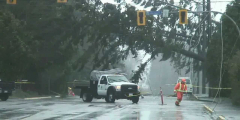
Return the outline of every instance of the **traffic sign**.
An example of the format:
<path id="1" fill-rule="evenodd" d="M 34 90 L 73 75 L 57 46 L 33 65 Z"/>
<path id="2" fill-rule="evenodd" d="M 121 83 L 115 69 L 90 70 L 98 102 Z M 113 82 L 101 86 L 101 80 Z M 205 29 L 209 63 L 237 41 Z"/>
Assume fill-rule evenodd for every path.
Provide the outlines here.
<path id="1" fill-rule="evenodd" d="M 160 11 L 147 11 L 147 15 L 161 15 L 163 13 Z"/>
<path id="2" fill-rule="evenodd" d="M 16 4 L 17 2 L 17 0 L 7 0 L 7 2 L 6 0 L 7 4 Z"/>
<path id="3" fill-rule="evenodd" d="M 169 15 L 169 10 L 167 9 L 163 9 L 163 17 L 168 17 Z"/>
<path id="4" fill-rule="evenodd" d="M 67 0 L 57 0 L 57 3 L 67 3 Z"/>

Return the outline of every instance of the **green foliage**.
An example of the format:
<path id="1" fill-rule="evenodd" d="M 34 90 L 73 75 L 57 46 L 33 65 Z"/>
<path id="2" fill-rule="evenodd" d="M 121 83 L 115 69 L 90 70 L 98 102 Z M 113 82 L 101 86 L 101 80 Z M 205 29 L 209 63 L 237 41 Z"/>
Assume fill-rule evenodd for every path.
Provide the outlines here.
<path id="1" fill-rule="evenodd" d="M 136 71 L 135 72 L 132 78 L 131 79 L 133 83 L 138 83 L 140 78 L 140 80 L 142 80 L 141 75 L 144 71 L 146 66 L 147 66 L 148 62 L 149 61 L 146 62 L 142 64 L 141 63 L 139 67 L 138 65 L 138 70 Z"/>
<path id="2" fill-rule="evenodd" d="M 0 37 L 1 35 L 0 43 L 1 41 L 0 48 L 0 67 L 1 71 L 0 75 L 2 80 L 6 80 L 13 79 L 21 78 L 24 71 L 28 68 L 29 64 L 30 61 L 31 63 L 31 54 L 29 54 L 31 51 L 27 43 L 30 42 L 28 38 L 32 37 L 23 32 L 23 26 L 21 25 L 19 20 L 15 18 L 13 14 L 7 11 L 1 10 L 0 11 Z"/>
<path id="3" fill-rule="evenodd" d="M 43 91 L 47 89 L 48 79 L 53 84 L 61 83 L 61 85 L 53 86 L 53 90 L 61 92 L 61 88 L 65 88 L 63 84 L 71 79 L 87 79 L 91 70 L 96 69 L 104 70 L 109 68 L 109 62 L 113 65 L 119 65 L 121 61 L 126 59 L 130 53 L 136 58 L 140 49 L 151 55 L 151 61 L 160 54 L 163 56 L 162 60 L 166 60 L 170 58 L 181 67 L 189 64 L 182 60 L 187 58 L 182 55 L 199 59 L 198 55 L 192 53 L 186 50 L 186 45 L 190 44 L 190 39 L 183 36 L 189 36 L 188 30 L 197 31 L 194 29 L 197 24 L 195 21 L 189 20 L 190 25 L 183 26 L 178 24 L 178 16 L 172 15 L 167 19 L 159 17 L 147 16 L 147 26 L 137 26 L 136 21 L 136 7 L 129 5 L 122 6 L 126 9 L 122 10 L 120 5 L 107 4 L 102 4 L 100 0 L 89 0 L 73 1 L 66 4 L 58 4 L 51 1 L 47 1 L 31 0 L 31 2 L 23 1 L 14 6 L 5 5 L 0 9 L 4 14 L 0 14 L 0 25 L 1 29 L 0 36 L 4 44 L 1 45 L 1 67 L 2 71 L 1 75 L 8 80 L 14 80 L 21 78 L 32 80 L 38 83 Z M 151 2 L 154 2 L 152 10 L 157 10 L 161 8 L 168 8 L 171 10 L 178 10 L 177 8 L 173 8 L 164 4 L 160 3 L 157 0 L 151 1 L 141 3 L 146 7 L 151 6 Z M 141 74 L 148 63 L 143 63 L 132 77 L 136 82 L 141 78 Z M 186 0 L 181 2 L 187 6 L 193 6 Z M 194 38 L 192 42 L 194 44 L 198 43 Z M 134 1 L 139 3 L 141 1 Z M 191 16 L 195 17 L 196 15 Z"/>
<path id="4" fill-rule="evenodd" d="M 238 105 L 240 105 L 240 96 L 239 92 L 240 88 L 240 75 L 239 77 L 240 71 L 240 51 L 238 51 L 236 55 L 230 60 L 229 61 L 229 71 L 228 71 L 230 75 L 229 80 L 231 84 L 232 89 L 232 93 L 231 96 L 233 104 Z"/>
<path id="5" fill-rule="evenodd" d="M 237 70 L 239 69 L 239 57 L 238 59 L 239 53 L 236 52 L 239 51 L 240 46 L 239 37 L 238 39 L 239 34 L 235 26 L 230 19 L 224 16 L 222 16 L 222 22 L 223 31 L 222 29 L 223 37 L 223 45 L 224 43 L 223 50 L 223 57 L 224 55 L 223 64 L 223 75 L 221 87 L 228 87 L 233 88 L 231 91 L 227 90 L 222 90 L 221 92 L 221 96 L 230 96 L 232 92 L 232 97 L 233 103 L 239 104 L 239 96 L 235 94 L 240 90 L 236 81 L 239 78 L 235 77 L 240 75 L 239 74 Z M 221 44 L 220 24 L 217 24 L 216 30 L 217 30 L 212 37 L 211 41 L 209 43 L 209 47 L 207 57 L 207 66 L 208 66 L 207 70 L 208 70 L 207 74 L 210 85 L 214 87 L 218 86 L 220 77 L 221 53 L 221 49 L 222 42 Z M 228 15 L 234 20 L 235 20 L 238 26 L 240 26 L 240 18 L 238 14 L 240 10 L 240 8 L 236 5 L 238 5 L 235 1 L 227 6 L 226 13 Z M 215 94 L 213 90 L 211 96 L 215 96 Z"/>

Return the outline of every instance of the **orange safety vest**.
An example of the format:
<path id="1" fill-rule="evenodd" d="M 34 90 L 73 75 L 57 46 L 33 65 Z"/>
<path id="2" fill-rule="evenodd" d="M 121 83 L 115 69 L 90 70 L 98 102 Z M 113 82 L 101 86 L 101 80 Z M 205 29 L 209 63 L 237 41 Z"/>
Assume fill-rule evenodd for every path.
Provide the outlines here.
<path id="1" fill-rule="evenodd" d="M 187 92 L 187 90 L 185 90 L 186 85 L 185 84 L 182 91 L 181 88 L 181 84 L 182 86 L 181 82 L 178 90 L 174 90 L 174 91 L 181 92 Z"/>

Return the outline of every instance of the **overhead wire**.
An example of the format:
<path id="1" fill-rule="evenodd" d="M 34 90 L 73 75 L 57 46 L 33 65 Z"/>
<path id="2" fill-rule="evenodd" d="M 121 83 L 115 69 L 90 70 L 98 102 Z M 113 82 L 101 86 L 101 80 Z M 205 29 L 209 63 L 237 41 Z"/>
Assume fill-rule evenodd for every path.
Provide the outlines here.
<path id="1" fill-rule="evenodd" d="M 211 3 L 213 3 L 220 2 L 218 3 L 223 2 L 234 2 L 232 1 L 211 1 Z M 207 1 L 207 3 L 208 3 L 208 2 Z"/>
<path id="2" fill-rule="evenodd" d="M 202 23 L 203 23 L 210 13 L 208 13 L 204 19 L 200 22 L 196 28 L 197 30 L 199 28 Z M 192 40 L 194 36 L 193 34 L 190 40 L 190 45 L 191 45 Z M 192 47 L 190 46 L 190 50 Z M 192 29 L 193 29 L 193 28 L 192 27 Z"/>
<path id="3" fill-rule="evenodd" d="M 222 47 L 222 52 L 221 61 L 220 76 L 219 87 L 220 88 L 222 82 L 222 78 L 224 74 L 226 69 L 225 68 L 223 72 L 222 73 L 223 65 L 223 44 L 222 29 L 222 20 L 221 23 L 221 33 Z M 235 49 L 236 43 L 237 43 L 239 38 L 240 38 L 240 30 L 238 26 L 234 20 L 229 16 L 225 13 L 218 12 L 216 11 L 211 11 L 213 12 L 221 14 L 226 16 L 227 17 L 233 22 L 237 29 L 239 33 L 239 35 L 235 42 L 230 54 L 230 56 L 232 55 L 233 51 L 234 47 Z M 220 99 L 220 94 L 221 90 L 219 89 L 218 90 L 218 91 L 215 97 L 213 101 L 214 103 L 215 98 L 216 98 L 218 93 L 219 93 L 219 97 Z M 194 36 L 192 36 L 190 41 L 190 45 L 193 37 Z M 213 109 L 214 110 L 218 104 L 218 102 Z M 224 1 L 227 2 L 233 2 L 231 1 Z M 199 43 L 198 43 L 194 48 L 196 47 Z M 200 2 L 196 2 L 196 3 L 200 3 L 201 4 Z M 208 3 L 210 2 L 205 2 Z M 200 38 L 199 41 L 200 42 Z"/>
<path id="4" fill-rule="evenodd" d="M 239 35 L 235 42 L 233 47 L 230 53 L 230 57 L 231 56 L 233 52 L 233 48 L 235 48 L 236 44 L 237 43 L 239 38 L 240 38 L 240 37 Z M 223 76 L 226 71 L 226 69 L 224 69 L 222 76 Z M 227 61 L 229 59 L 228 57 Z"/>
<path id="5" fill-rule="evenodd" d="M 239 34 L 238 38 L 236 39 L 234 44 L 230 53 L 230 56 L 233 54 L 233 51 L 237 43 L 239 38 L 240 38 L 240 30 L 238 26 L 234 20 L 229 16 L 225 13 L 218 12 L 214 11 L 217 13 L 220 13 L 226 16 L 227 17 L 233 22 L 237 29 Z M 224 63 L 221 63 L 221 66 L 220 71 L 221 69 L 220 74 L 220 78 L 219 85 L 221 85 L 222 79 L 223 76 L 226 70 L 225 68 L 223 74 L 222 72 L 221 68 L 222 70 L 222 64 Z M 221 33 L 222 47 L 222 61 L 220 62 L 223 62 L 223 44 L 222 29 L 222 17 L 221 20 Z M 220 97 L 221 89 L 218 89 L 218 92 L 217 92 L 215 97 L 214 98 L 213 103 L 216 98 L 218 93 L 219 93 L 219 99 Z M 219 103 L 216 103 L 216 104 L 213 109 L 214 110 Z M 230 60 L 230 58 L 229 56 L 227 59 L 227 62 L 229 58 Z"/>
<path id="6" fill-rule="evenodd" d="M 222 78 L 224 74 L 226 69 L 225 68 L 223 72 L 223 43 L 222 28 L 222 18 L 221 20 L 221 37 L 222 45 L 221 60 L 221 64 L 220 73 L 219 88 L 221 87 L 222 79 Z M 216 11 L 211 11 L 213 12 L 221 14 L 226 16 L 227 17 L 233 22 L 237 29 L 239 34 L 238 38 L 236 39 L 233 47 L 232 48 L 230 55 L 231 56 L 235 47 L 237 43 L 239 38 L 240 38 L 240 30 L 238 26 L 234 20 L 229 16 L 225 13 L 218 12 Z M 215 96 L 213 100 L 213 102 L 214 102 L 218 94 L 219 94 L 219 99 L 220 97 L 221 89 L 218 89 L 218 91 Z M 213 110 L 215 109 L 218 104 L 218 103 L 214 106 Z M 190 41 L 191 42 L 193 37 L 193 35 Z M 228 58 L 229 60 L 229 57 Z"/>
<path id="7" fill-rule="evenodd" d="M 221 30 L 220 34 L 221 32 L 220 38 L 221 36 L 221 57 L 220 70 L 220 77 L 219 84 L 218 88 L 221 88 L 222 78 L 223 77 L 222 74 L 223 60 L 223 42 L 222 29 L 222 17 L 221 20 L 221 27 L 220 32 Z M 219 94 L 219 100 L 220 98 L 221 89 L 218 89 L 218 90 L 213 100 L 213 102 L 214 102 L 218 94 Z M 217 102 L 213 109 L 214 110 L 218 104 Z"/>
<path id="8" fill-rule="evenodd" d="M 207 1 L 204 3 L 216 3 L 219 2 L 217 3 L 224 2 L 233 2 L 233 0 L 231 1 L 213 1 L 207 2 Z M 203 5 L 203 3 L 192 0 L 192 1 L 189 2 L 196 3 L 202 5 Z M 176 3 L 180 3 L 178 2 L 173 2 Z"/>
<path id="9" fill-rule="evenodd" d="M 204 31 L 201 31 L 198 42 L 193 48 L 192 46 L 193 49 L 197 47 L 199 44 L 201 40 L 201 36 L 203 32 Z"/>

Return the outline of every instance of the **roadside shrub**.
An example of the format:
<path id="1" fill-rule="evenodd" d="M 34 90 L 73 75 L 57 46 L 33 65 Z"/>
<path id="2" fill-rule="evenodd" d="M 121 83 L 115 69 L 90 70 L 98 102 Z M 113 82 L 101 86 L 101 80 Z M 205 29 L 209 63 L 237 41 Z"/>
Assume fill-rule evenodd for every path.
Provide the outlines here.
<path id="1" fill-rule="evenodd" d="M 230 60 L 229 61 L 229 74 L 231 85 L 232 90 L 231 94 L 232 102 L 234 105 L 240 105 L 240 93 L 239 95 L 240 87 L 240 51 L 238 51 L 236 55 Z"/>

